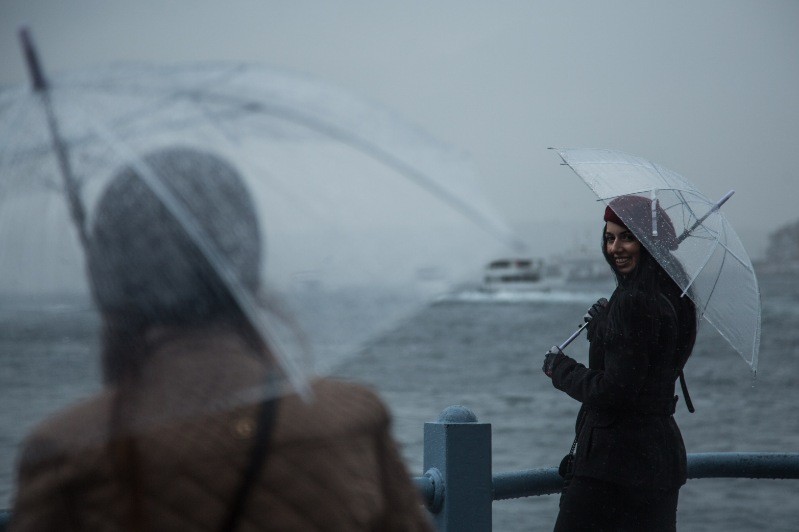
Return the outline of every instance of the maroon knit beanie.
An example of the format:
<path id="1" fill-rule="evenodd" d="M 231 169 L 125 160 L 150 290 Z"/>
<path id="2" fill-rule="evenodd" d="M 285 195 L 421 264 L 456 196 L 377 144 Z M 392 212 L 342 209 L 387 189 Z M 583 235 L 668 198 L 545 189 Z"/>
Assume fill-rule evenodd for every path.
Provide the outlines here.
<path id="1" fill-rule="evenodd" d="M 671 219 L 659 203 L 656 208 L 658 236 L 652 236 L 652 201 L 648 198 L 640 196 L 629 195 L 616 197 L 607 205 L 604 215 L 604 222 L 612 222 L 629 229 L 640 239 L 661 245 L 670 250 L 676 250 L 678 246 L 677 236 Z M 624 222 L 619 216 L 619 212 L 629 222 Z"/>
<path id="2" fill-rule="evenodd" d="M 621 220 L 612 208 L 608 205 L 605 210 L 604 219 L 605 222 L 611 222 L 626 228 L 626 224 Z"/>

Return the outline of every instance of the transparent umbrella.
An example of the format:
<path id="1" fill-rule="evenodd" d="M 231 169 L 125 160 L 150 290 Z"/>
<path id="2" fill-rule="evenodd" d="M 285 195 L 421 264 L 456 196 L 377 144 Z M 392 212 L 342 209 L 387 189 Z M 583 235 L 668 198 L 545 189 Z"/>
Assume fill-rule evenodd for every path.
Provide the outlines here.
<path id="1" fill-rule="evenodd" d="M 0 292 L 3 296 L 1 317 L 4 330 L 42 331 L 36 348 L 77 357 L 70 333 L 53 332 L 54 316 L 75 316 L 77 311 L 99 307 L 105 316 L 127 317 L 125 304 L 171 317 L 175 306 L 190 305 L 202 316 L 204 302 L 192 299 L 198 287 L 236 309 L 273 358 L 269 382 L 254 390 L 233 388 L 214 403 L 198 400 L 189 410 L 295 391 L 305 393 L 311 376 L 328 373 L 365 344 L 457 284 L 479 279 L 480 267 L 515 243 L 510 233 L 483 198 L 474 166 L 464 154 L 448 148 L 384 109 L 312 79 L 269 68 L 238 64 L 171 66 L 128 65 L 50 77 L 43 74 L 29 39 L 23 39 L 34 86 L 8 87 L 0 93 Z M 17 350 L 18 344 L 5 344 L 6 356 Z M 171 248 L 190 247 L 184 254 Z"/>
<path id="2" fill-rule="evenodd" d="M 637 196 L 651 200 L 646 202 L 618 201 L 612 205 L 617 214 L 683 291 L 695 303 L 698 313 L 718 331 L 756 373 L 760 340 L 761 305 L 758 283 L 750 258 L 732 227 L 719 207 L 731 197 L 731 191 L 718 201 L 713 201 L 700 192 L 686 179 L 674 172 L 639 157 L 615 151 L 598 149 L 555 149 L 563 161 L 592 189 L 599 199 L 607 204 L 622 196 Z M 643 204 L 650 206 L 651 215 L 642 217 L 637 210 Z M 670 220 L 674 233 L 662 221 L 663 213 Z"/>

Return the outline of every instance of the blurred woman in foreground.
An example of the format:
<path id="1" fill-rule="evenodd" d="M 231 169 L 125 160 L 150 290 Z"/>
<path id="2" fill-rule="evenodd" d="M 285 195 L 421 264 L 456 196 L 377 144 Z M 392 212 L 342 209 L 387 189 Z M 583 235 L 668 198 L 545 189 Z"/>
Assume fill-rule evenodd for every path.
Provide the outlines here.
<path id="1" fill-rule="evenodd" d="M 257 214 L 237 171 L 218 157 L 179 147 L 153 153 L 140 166 L 121 169 L 101 195 L 93 220 L 88 261 L 94 298 L 103 318 L 102 364 L 106 386 L 99 394 L 44 421 L 26 440 L 20 461 L 11 530 L 341 530 L 430 530 L 428 518 L 389 432 L 390 416 L 378 397 L 361 386 L 323 379 L 310 383 L 310 399 L 296 395 L 242 300 L 253 300 L 258 293 L 262 254 Z M 140 171 L 149 168 L 164 188 L 159 193 Z"/>

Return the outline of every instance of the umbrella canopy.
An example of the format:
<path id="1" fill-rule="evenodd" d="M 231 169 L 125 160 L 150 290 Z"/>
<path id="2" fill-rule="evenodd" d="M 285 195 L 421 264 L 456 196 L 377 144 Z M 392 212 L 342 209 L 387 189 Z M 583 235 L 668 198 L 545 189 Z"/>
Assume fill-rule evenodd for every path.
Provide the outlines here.
<path id="1" fill-rule="evenodd" d="M 757 369 L 760 335 L 761 307 L 758 283 L 750 258 L 728 220 L 719 208 L 733 193 L 728 194 L 718 202 L 709 199 L 684 178 L 676 173 L 644 159 L 616 151 L 597 149 L 555 149 L 563 161 L 592 189 L 599 199 L 610 206 L 676 283 L 695 303 L 698 314 L 711 324 L 744 359 L 754 373 Z M 642 206 L 646 207 L 646 213 L 641 213 Z"/>
<path id="2" fill-rule="evenodd" d="M 196 316 L 216 312 L 202 293 L 226 308 L 233 307 L 275 359 L 269 385 L 259 388 L 259 396 L 305 390 L 310 376 L 327 373 L 346 357 L 420 307 L 464 281 L 478 280 L 481 266 L 514 244 L 510 233 L 483 198 L 474 166 L 464 154 L 445 146 L 383 108 L 315 80 L 269 68 L 239 64 L 164 66 L 128 65 L 45 78 L 28 47 L 34 87 L 8 87 L 0 92 L 0 283 L 2 328 L 42 331 L 37 348 L 72 356 L 70 335 L 52 331 L 54 312 L 61 316 L 98 307 L 104 317 L 146 316 L 153 324 L 177 319 L 175 308 L 191 307 Z"/>

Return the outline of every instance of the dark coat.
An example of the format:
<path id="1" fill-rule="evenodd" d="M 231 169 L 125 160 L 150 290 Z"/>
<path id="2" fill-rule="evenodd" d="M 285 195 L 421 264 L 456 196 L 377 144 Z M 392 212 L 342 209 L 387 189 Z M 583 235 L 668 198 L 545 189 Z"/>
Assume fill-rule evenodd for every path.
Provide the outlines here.
<path id="1" fill-rule="evenodd" d="M 577 425 L 578 442 L 575 453 L 574 474 L 632 487 L 653 488 L 676 488 L 686 482 L 686 453 L 681 434 L 673 416 L 676 401 L 674 386 L 678 373 L 677 332 L 675 308 L 662 296 L 654 302 L 641 293 L 633 293 L 619 288 L 614 292 L 606 312 L 595 320 L 597 328 L 605 327 L 604 335 L 595 330 L 590 335 L 589 368 L 564 355 L 558 355 L 554 363 L 552 377 L 553 385 L 582 403 Z M 607 330 L 608 314 L 614 308 L 628 323 L 624 333 Z"/>

